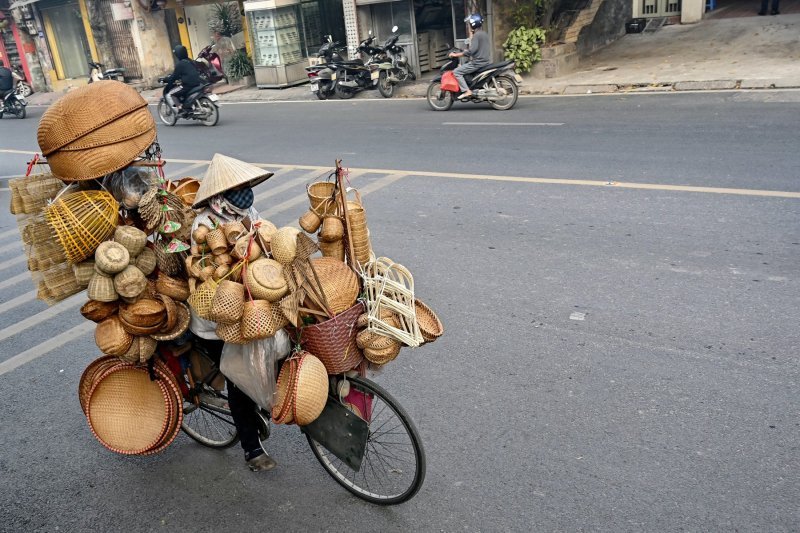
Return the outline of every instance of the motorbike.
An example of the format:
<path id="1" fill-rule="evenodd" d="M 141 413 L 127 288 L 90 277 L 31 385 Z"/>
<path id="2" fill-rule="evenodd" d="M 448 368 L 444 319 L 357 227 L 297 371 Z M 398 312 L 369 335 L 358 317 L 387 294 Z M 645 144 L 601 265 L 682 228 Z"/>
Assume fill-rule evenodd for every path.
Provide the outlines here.
<path id="1" fill-rule="evenodd" d="M 207 126 L 215 126 L 219 119 L 219 109 L 217 103 L 219 97 L 211 92 L 211 84 L 206 83 L 195 88 L 184 97 L 183 110 L 180 106 L 176 109 L 172 107 L 166 99 L 167 93 L 175 86 L 171 85 L 165 86 L 157 107 L 159 118 L 165 125 L 174 126 L 179 118 L 198 121 Z M 165 83 L 163 78 L 159 78 L 160 83 Z"/>
<path id="2" fill-rule="evenodd" d="M 326 40 L 320 48 L 318 52 L 318 57 L 322 59 L 322 63 L 316 65 L 305 67 L 310 83 L 311 91 L 321 100 L 325 100 L 329 97 L 334 94 L 334 84 L 332 79 L 334 72 L 332 65 L 345 61 L 339 52 L 341 49 L 341 43 L 332 41 L 332 35 L 327 35 Z"/>
<path id="3" fill-rule="evenodd" d="M 213 44 L 209 44 L 200 51 L 194 62 L 200 76 L 201 80 L 205 83 L 213 84 L 223 80 L 227 83 L 227 77 L 223 72 L 221 59 L 217 53 L 213 49 Z"/>
<path id="4" fill-rule="evenodd" d="M 32 86 L 26 81 L 18 81 L 17 84 L 20 88 L 20 93 L 23 97 L 27 98 L 34 92 Z M 24 80 L 27 79 L 23 70 L 19 65 L 12 66 L 12 70 Z"/>
<path id="5" fill-rule="evenodd" d="M 463 100 L 475 103 L 482 102 L 487 102 L 496 110 L 509 110 L 514 106 L 518 98 L 518 85 L 523 80 L 514 70 L 515 64 L 512 60 L 490 64 L 464 77 L 473 94 L 470 98 Z M 440 69 L 441 75 L 434 78 L 427 89 L 427 100 L 431 108 L 436 111 L 446 111 L 450 109 L 453 103 L 461 93 L 458 83 L 453 72 L 459 64 L 459 58 L 450 58 Z M 463 51 L 456 48 L 450 53 Z"/>
<path id="6" fill-rule="evenodd" d="M 0 110 L 0 118 L 2 118 L 6 112 L 14 115 L 18 118 L 23 119 L 26 117 L 26 107 L 27 103 L 22 93 L 22 87 L 18 84 L 13 91 L 9 92 L 3 99 L 2 107 Z"/>
<path id="7" fill-rule="evenodd" d="M 105 69 L 104 65 L 100 63 L 89 61 L 88 63 L 90 70 L 88 83 L 91 83 L 95 81 L 106 80 L 113 80 L 123 82 L 125 68 L 117 68 Z"/>
<path id="8" fill-rule="evenodd" d="M 368 56 L 367 62 L 357 59 L 334 64 L 335 70 L 331 78 L 334 83 L 334 92 L 340 99 L 349 99 L 359 92 L 366 89 L 374 89 L 377 85 L 379 74 L 377 59 L 384 49 L 372 45 L 375 39 L 370 30 L 369 37 L 360 43 L 357 50 Z"/>
<path id="9" fill-rule="evenodd" d="M 408 79 L 415 80 L 416 76 L 410 69 L 407 56 L 402 46 L 396 44 L 400 36 L 396 34 L 398 27 L 394 26 L 392 30 L 393 35 L 388 38 L 382 48 L 382 53 L 378 59 L 379 76 L 377 86 L 378 90 L 383 97 L 389 98 L 393 97 L 395 85 Z"/>

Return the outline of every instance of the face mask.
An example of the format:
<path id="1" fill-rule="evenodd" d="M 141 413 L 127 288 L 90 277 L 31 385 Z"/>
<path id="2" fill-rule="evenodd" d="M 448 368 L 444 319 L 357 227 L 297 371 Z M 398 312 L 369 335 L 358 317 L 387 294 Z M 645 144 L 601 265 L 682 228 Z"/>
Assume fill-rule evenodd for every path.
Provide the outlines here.
<path id="1" fill-rule="evenodd" d="M 254 194 L 251 188 L 246 188 L 246 189 L 226 191 L 222 194 L 225 200 L 235 207 L 241 209 L 247 209 L 252 206 L 254 199 Z"/>

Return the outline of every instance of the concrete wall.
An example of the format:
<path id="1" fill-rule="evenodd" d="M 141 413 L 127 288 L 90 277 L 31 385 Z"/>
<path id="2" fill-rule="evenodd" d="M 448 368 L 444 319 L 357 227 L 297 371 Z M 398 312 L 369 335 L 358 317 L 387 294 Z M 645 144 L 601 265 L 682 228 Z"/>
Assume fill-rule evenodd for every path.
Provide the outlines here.
<path id="1" fill-rule="evenodd" d="M 591 23 L 586 26 L 581 30 L 576 43 L 579 56 L 584 57 L 616 40 L 625 33 L 625 23 L 632 18 L 632 3 L 628 0 L 605 0 L 599 7 Z"/>
<path id="2" fill-rule="evenodd" d="M 139 56 L 139 61 L 142 71 L 143 83 L 148 86 L 157 86 L 157 78 L 171 73 L 174 68 L 174 62 L 171 52 L 171 48 L 163 11 L 148 12 L 143 9 L 139 3 L 135 1 L 131 3 L 134 13 L 134 18 L 132 26 L 133 37 Z"/>
<path id="3" fill-rule="evenodd" d="M 705 0 L 683 0 L 681 7 L 681 24 L 696 23 L 702 20 L 705 9 Z"/>

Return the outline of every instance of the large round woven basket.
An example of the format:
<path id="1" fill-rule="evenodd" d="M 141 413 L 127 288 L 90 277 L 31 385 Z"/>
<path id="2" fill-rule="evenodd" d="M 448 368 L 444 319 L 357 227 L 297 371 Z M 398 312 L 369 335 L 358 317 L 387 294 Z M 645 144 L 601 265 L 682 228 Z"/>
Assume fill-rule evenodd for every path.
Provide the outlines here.
<path id="1" fill-rule="evenodd" d="M 37 134 L 39 145 L 53 173 L 65 181 L 93 179 L 118 170 L 128 165 L 152 143 L 156 134 L 155 122 L 146 102 L 135 89 L 121 82 L 109 81 L 102 83 L 90 84 L 71 91 L 59 99 L 45 111 L 40 121 Z"/>
<path id="2" fill-rule="evenodd" d="M 158 341 L 166 341 L 175 339 L 184 333 L 185 333 L 189 326 L 191 316 L 188 306 L 181 302 L 175 302 L 177 318 L 174 326 L 170 329 L 165 331 L 165 327 L 157 333 L 151 335 L 152 338 Z"/>
<path id="3" fill-rule="evenodd" d="M 92 256 L 99 245 L 113 235 L 119 219 L 119 205 L 112 195 L 104 191 L 80 191 L 63 195 L 45 209 L 45 219 L 54 232 L 70 263 L 77 263 Z"/>
<path id="4" fill-rule="evenodd" d="M 309 424 L 318 418 L 325 406 L 328 394 L 328 380 L 325 365 L 311 353 L 302 353 L 297 374 L 292 403 L 292 410 L 294 422 L 301 426 Z"/>
<path id="5" fill-rule="evenodd" d="M 333 318 L 321 323 L 300 328 L 300 343 L 303 348 L 313 354 L 321 360 L 325 366 L 328 374 L 337 374 L 351 370 L 361 363 L 363 356 L 356 343 L 357 328 L 356 323 L 360 314 L 364 312 L 364 305 L 360 301 L 348 310 L 337 315 Z"/>
<path id="6" fill-rule="evenodd" d="M 160 380 L 151 381 L 146 369 L 125 365 L 118 365 L 107 371 L 96 381 L 90 393 L 86 408 L 87 417 L 93 434 L 107 448 L 118 453 L 131 455 L 143 453 L 157 446 L 164 436 L 170 421 L 169 401 L 171 393 Z"/>
<path id="7" fill-rule="evenodd" d="M 160 362 L 157 362 L 154 367 L 154 371 L 159 378 L 162 384 L 169 390 L 170 404 L 171 410 L 170 421 L 160 442 L 157 446 L 143 453 L 142 455 L 150 455 L 159 453 L 168 447 L 175 439 L 180 430 L 183 419 L 183 399 L 177 379 L 167 366 Z"/>
<path id="8" fill-rule="evenodd" d="M 293 404 L 295 387 L 297 379 L 297 372 L 299 365 L 299 359 L 296 357 L 290 357 L 282 364 L 277 381 L 275 401 L 272 410 L 272 420 L 278 424 L 291 424 L 293 421 Z"/>
<path id="9" fill-rule="evenodd" d="M 79 401 L 84 414 L 86 413 L 86 406 L 91 390 L 95 383 L 97 377 L 98 377 L 107 370 L 121 363 L 117 356 L 104 355 L 96 359 L 85 368 L 79 381 L 78 392 Z"/>
<path id="10" fill-rule="evenodd" d="M 244 270 L 244 278 L 247 288 L 255 299 L 263 299 L 272 302 L 276 302 L 286 295 L 289 289 L 283 275 L 283 266 L 278 262 L 271 259 L 262 258 L 247 265 Z"/>

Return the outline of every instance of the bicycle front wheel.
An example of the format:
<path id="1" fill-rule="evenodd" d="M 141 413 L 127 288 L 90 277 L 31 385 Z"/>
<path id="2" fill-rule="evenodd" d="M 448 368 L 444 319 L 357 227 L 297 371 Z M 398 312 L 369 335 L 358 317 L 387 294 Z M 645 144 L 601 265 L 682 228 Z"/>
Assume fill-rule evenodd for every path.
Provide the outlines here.
<path id="1" fill-rule="evenodd" d="M 424 481 L 426 466 L 424 450 L 418 433 L 408 414 L 388 392 L 370 380 L 356 377 L 348 379 L 351 391 L 355 390 L 365 395 L 369 408 L 363 413 L 354 411 L 369 423 L 369 432 L 366 449 L 360 469 L 355 471 L 313 439 L 306 435 L 312 451 L 323 467 L 340 485 L 361 499 L 378 505 L 395 505 L 411 499 L 421 487 Z"/>
<path id="2" fill-rule="evenodd" d="M 227 448 L 239 441 L 238 433 L 233 420 L 228 403 L 227 396 L 223 393 L 215 390 L 207 385 L 203 385 L 201 392 L 197 393 L 198 403 L 184 400 L 184 418 L 181 426 L 182 430 L 194 440 L 205 446 L 212 448 Z"/>

